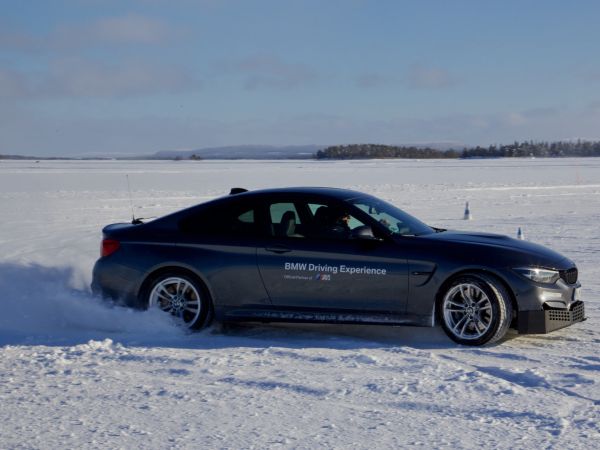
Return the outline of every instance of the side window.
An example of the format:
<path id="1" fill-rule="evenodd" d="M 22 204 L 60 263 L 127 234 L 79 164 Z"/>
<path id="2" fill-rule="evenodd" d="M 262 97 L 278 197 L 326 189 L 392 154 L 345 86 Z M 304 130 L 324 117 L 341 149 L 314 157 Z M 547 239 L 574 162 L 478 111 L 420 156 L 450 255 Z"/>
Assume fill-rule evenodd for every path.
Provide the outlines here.
<path id="1" fill-rule="evenodd" d="M 397 234 L 407 234 L 411 232 L 410 227 L 402 221 L 392 216 L 384 211 L 381 211 L 370 205 L 362 203 L 355 203 L 355 206 L 362 210 L 383 225 L 390 231 Z"/>
<path id="2" fill-rule="evenodd" d="M 279 237 L 304 237 L 302 230 L 303 225 L 295 204 L 291 202 L 281 202 L 277 203 L 272 203 L 269 207 L 269 218 L 271 230 L 273 235 Z"/>
<path id="3" fill-rule="evenodd" d="M 310 237 L 317 239 L 327 239 L 342 240 L 351 239 L 352 235 L 352 230 L 356 228 L 364 225 L 364 223 L 354 217 L 341 207 L 336 205 L 331 205 L 320 203 L 309 203 L 308 208 L 312 216 Z"/>
<path id="4" fill-rule="evenodd" d="M 259 228 L 256 218 L 256 211 L 254 205 L 237 205 L 230 207 L 213 208 L 184 218 L 180 223 L 180 229 L 184 232 L 197 235 L 226 236 L 255 236 L 259 234 Z"/>
<path id="5" fill-rule="evenodd" d="M 241 213 L 237 218 L 238 221 L 242 223 L 253 224 L 255 223 L 255 212 L 253 208 L 249 210 Z"/>
<path id="6" fill-rule="evenodd" d="M 287 202 L 283 202 L 281 203 L 274 203 L 270 205 L 269 210 L 270 215 L 272 223 L 280 223 L 285 213 L 291 211 L 295 214 L 296 222 L 300 224 L 300 220 L 295 204 Z"/>
<path id="7" fill-rule="evenodd" d="M 318 209 L 323 206 L 327 206 L 323 204 L 313 203 L 309 203 L 308 206 L 311 213 L 313 217 Z"/>
<path id="8" fill-rule="evenodd" d="M 242 210 L 232 211 L 232 214 L 226 216 L 226 220 L 222 223 L 224 231 L 228 234 L 235 235 L 243 235 L 254 236 L 258 234 L 258 227 L 255 219 L 256 215 L 253 206 L 249 209 L 247 208 Z"/>

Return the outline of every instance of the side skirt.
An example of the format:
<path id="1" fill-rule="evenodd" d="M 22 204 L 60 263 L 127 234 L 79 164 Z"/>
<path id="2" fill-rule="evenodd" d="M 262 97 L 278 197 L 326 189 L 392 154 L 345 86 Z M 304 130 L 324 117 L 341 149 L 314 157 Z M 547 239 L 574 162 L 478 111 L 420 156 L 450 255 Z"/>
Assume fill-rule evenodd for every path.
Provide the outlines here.
<path id="1" fill-rule="evenodd" d="M 237 322 L 248 321 L 256 322 L 329 323 L 352 324 L 365 324 L 399 326 L 400 325 L 432 327 L 431 316 L 402 315 L 397 313 L 378 313 L 358 311 L 307 310 L 292 308 L 279 309 L 271 307 L 266 309 L 263 304 L 257 307 L 241 308 L 219 308 L 215 310 L 216 320 Z"/>

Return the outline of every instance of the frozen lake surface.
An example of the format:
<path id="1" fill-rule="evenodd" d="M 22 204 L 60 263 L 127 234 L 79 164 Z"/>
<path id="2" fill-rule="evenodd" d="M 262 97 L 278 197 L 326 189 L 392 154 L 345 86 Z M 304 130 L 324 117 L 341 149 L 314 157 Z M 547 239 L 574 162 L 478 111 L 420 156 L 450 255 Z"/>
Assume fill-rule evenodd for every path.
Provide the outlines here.
<path id="1" fill-rule="evenodd" d="M 317 448 L 396 448 L 408 446 L 467 448 L 595 448 L 600 439 L 600 302 L 600 159 L 563 159 L 304 161 L 0 161 L 0 356 L 0 448 Z M 528 239 L 557 250 L 577 262 L 589 321 L 546 335 L 517 336 L 513 333 L 498 345 L 480 348 L 457 347 L 438 328 L 308 325 L 250 325 L 223 330 L 218 326 L 188 335 L 156 311 L 138 312 L 109 307 L 88 294 L 92 266 L 98 255 L 102 227 L 109 223 L 130 220 L 133 208 L 137 217 L 159 216 L 227 193 L 232 186 L 255 188 L 311 185 L 351 188 L 380 196 L 433 226 L 516 235 L 520 226 Z M 466 200 L 474 220 L 462 220 Z M 131 184 L 132 201 L 128 195 L 126 174 Z"/>

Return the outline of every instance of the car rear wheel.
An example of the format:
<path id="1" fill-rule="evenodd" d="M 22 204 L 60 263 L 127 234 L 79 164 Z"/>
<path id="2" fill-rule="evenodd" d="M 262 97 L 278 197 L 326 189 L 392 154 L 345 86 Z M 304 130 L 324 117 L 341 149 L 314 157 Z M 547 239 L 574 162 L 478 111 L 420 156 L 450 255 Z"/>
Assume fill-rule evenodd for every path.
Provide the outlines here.
<path id="1" fill-rule="evenodd" d="M 438 311 L 444 331 L 451 339 L 460 344 L 474 346 L 492 343 L 503 338 L 507 331 L 512 319 L 512 306 L 509 293 L 503 285 L 492 277 L 477 274 L 462 276 L 453 281 L 444 292 L 438 305 Z"/>
<path id="2" fill-rule="evenodd" d="M 157 307 L 177 318 L 184 327 L 191 329 L 197 329 L 202 327 L 205 323 L 209 309 L 210 302 L 207 295 L 200 284 L 190 276 L 182 274 L 163 274 L 152 281 L 146 291 L 147 302 L 148 308 Z"/>

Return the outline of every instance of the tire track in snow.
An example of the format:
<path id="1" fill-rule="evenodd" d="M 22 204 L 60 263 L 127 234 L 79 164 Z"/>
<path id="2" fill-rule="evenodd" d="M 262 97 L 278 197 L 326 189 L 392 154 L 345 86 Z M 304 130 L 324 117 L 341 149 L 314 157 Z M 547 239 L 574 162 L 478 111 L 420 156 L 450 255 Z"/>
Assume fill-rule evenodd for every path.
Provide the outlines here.
<path id="1" fill-rule="evenodd" d="M 531 391 L 536 392 L 556 393 L 561 397 L 565 396 L 573 401 L 567 402 L 561 402 L 555 412 L 558 417 L 550 415 L 542 416 L 538 413 L 531 411 L 525 411 L 521 413 L 522 419 L 526 417 L 534 421 L 543 419 L 546 424 L 553 422 L 554 426 L 546 429 L 554 436 L 560 437 L 566 434 L 575 420 L 575 416 L 585 411 L 590 411 L 590 415 L 594 416 L 597 407 L 600 402 L 596 399 L 580 394 L 571 389 L 557 385 L 549 380 L 547 376 L 541 375 L 532 369 L 507 369 L 496 366 L 487 366 L 476 364 L 467 363 L 449 355 L 445 354 L 435 356 L 454 367 L 465 370 L 473 376 L 483 376 L 495 383 L 505 384 L 512 387 L 520 397 L 527 397 Z M 594 384 L 594 381 L 576 374 L 561 374 L 570 382 L 579 382 L 579 384 Z M 514 412 L 506 411 L 507 415 L 514 415 Z M 493 411 L 487 411 L 492 414 L 498 414 Z M 585 402 L 585 405 L 581 405 L 581 401 Z"/>

